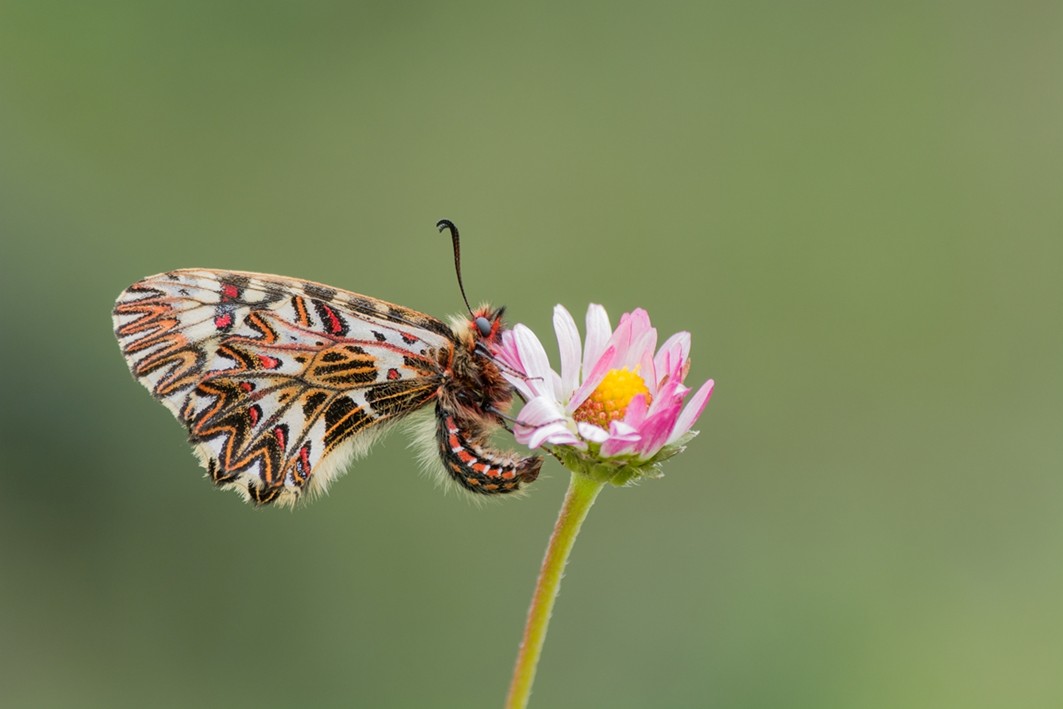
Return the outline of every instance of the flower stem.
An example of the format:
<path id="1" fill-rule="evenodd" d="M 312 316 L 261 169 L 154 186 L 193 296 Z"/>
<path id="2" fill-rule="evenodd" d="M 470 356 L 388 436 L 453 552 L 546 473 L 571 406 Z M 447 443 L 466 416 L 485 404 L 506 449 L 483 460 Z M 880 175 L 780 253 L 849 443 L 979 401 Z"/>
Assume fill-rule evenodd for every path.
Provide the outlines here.
<path id="1" fill-rule="evenodd" d="M 524 633 L 505 705 L 506 709 L 524 709 L 527 705 L 545 637 L 565 566 L 582 524 L 604 484 L 593 479 L 587 475 L 573 472 L 568 489 L 546 551 L 529 610 Z"/>

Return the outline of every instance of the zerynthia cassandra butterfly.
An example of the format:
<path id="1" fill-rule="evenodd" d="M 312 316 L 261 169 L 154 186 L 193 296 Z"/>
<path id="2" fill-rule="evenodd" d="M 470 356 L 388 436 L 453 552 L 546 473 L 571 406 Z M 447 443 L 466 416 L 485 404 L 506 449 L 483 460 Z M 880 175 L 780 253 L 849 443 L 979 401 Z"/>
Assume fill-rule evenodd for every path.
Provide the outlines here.
<path id="1" fill-rule="evenodd" d="M 502 309 L 480 308 L 450 325 L 402 306 L 311 282 L 272 275 L 204 269 L 184 269 L 145 278 L 121 292 L 113 312 L 115 332 L 132 374 L 187 427 L 190 442 L 209 476 L 219 487 L 233 489 L 256 504 L 292 504 L 305 492 L 321 492 L 392 425 L 427 407 L 434 406 L 434 424 L 422 438 L 434 452 L 447 476 L 469 491 L 484 494 L 508 493 L 537 478 L 542 459 L 497 452 L 488 443 L 489 434 L 501 425 L 500 413 L 508 407 L 513 393 L 490 354 L 503 329 Z"/>

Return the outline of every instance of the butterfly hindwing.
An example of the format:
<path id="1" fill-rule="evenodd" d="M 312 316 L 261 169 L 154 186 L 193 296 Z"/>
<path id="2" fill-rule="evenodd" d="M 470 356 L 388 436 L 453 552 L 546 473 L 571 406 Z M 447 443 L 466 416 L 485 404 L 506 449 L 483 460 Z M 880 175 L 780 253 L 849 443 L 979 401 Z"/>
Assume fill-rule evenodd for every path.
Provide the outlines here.
<path id="1" fill-rule="evenodd" d="M 253 501 L 291 503 L 305 490 L 321 490 L 343 470 L 352 455 L 362 454 L 385 428 L 435 399 L 444 372 L 440 363 L 454 347 L 451 329 L 434 318 L 402 307 L 314 283 L 257 274 L 196 269 L 175 271 L 144 279 L 122 292 L 114 311 L 115 331 L 134 376 L 188 428 L 189 437 L 210 476 L 219 486 L 234 487 Z"/>

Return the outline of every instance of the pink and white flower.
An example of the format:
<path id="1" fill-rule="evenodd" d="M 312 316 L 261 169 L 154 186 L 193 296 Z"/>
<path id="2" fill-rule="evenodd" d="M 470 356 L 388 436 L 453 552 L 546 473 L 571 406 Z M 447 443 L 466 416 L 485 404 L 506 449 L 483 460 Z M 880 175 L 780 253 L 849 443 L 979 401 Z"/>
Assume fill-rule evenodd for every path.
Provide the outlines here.
<path id="1" fill-rule="evenodd" d="M 513 430 L 518 441 L 532 448 L 548 445 L 569 459 L 600 468 L 604 465 L 628 469 L 622 480 L 656 471 L 654 464 L 679 451 L 696 432 L 691 430 L 710 397 L 714 384 L 712 379 L 703 384 L 684 406 L 684 400 L 691 390 L 682 383 L 689 369 L 690 335 L 686 332 L 675 333 L 657 349 L 657 333 L 643 309 L 624 314 L 614 332 L 603 306 L 591 304 L 586 315 L 586 338 L 582 344 L 575 322 L 564 306 L 556 306 L 553 320 L 560 353 L 560 374 L 552 369 L 542 343 L 530 329 L 521 324 L 504 333 L 495 355 L 502 364 L 503 373 L 526 401 Z"/>

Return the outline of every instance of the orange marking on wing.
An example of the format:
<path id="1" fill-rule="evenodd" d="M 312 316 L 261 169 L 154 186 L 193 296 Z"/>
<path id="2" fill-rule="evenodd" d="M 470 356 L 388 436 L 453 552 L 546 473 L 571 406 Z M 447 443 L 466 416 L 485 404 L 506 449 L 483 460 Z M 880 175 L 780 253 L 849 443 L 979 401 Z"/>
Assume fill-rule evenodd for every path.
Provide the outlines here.
<path id="1" fill-rule="evenodd" d="M 276 330 L 269 325 L 263 318 L 263 311 L 252 310 L 245 318 L 245 323 L 261 333 L 261 337 L 255 338 L 240 338 L 245 340 L 250 339 L 259 344 L 276 344 L 278 340 L 278 336 Z"/>
<path id="2" fill-rule="evenodd" d="M 394 399 L 399 399 L 414 398 L 412 395 L 424 392 L 431 392 L 434 394 L 438 387 L 434 386 L 422 386 L 417 388 L 412 387 L 383 396 L 376 397 L 375 402 L 382 402 Z M 432 399 L 429 395 L 425 400 Z"/>
<path id="3" fill-rule="evenodd" d="M 173 308 L 169 303 L 159 301 L 157 297 L 115 305 L 115 313 L 125 315 L 139 315 L 136 319 L 119 327 L 116 334 L 122 337 L 152 329 L 158 330 L 154 334 L 141 338 L 131 344 L 126 348 L 126 352 L 134 352 L 152 345 L 180 325 L 179 318 L 172 316 Z M 142 290 L 131 286 L 131 290 Z"/>
<path id="4" fill-rule="evenodd" d="M 360 415 L 365 416 L 362 420 L 362 424 L 353 428 L 346 433 L 348 437 L 375 423 L 379 419 L 367 416 L 361 407 L 356 406 L 347 412 L 330 427 L 326 430 L 325 435 L 326 440 L 336 429 L 341 427 L 345 422 L 353 416 Z"/>
<path id="5" fill-rule="evenodd" d="M 256 364 L 252 356 L 227 344 L 222 344 L 217 348 L 216 353 L 218 356 L 233 360 L 237 366 L 223 371 L 244 371 L 249 369 Z"/>
<path id="6" fill-rule="evenodd" d="M 292 301 L 296 311 L 298 324 L 304 327 L 310 326 L 310 321 L 305 302 L 303 298 L 299 296 L 293 296 Z"/>
<path id="7" fill-rule="evenodd" d="M 160 379 L 153 390 L 153 394 L 157 396 L 164 396 L 198 378 L 197 357 L 195 352 L 183 346 L 175 345 L 165 349 L 137 362 L 135 368 L 136 376 L 144 376 L 161 367 L 174 364 L 170 372 Z"/>

